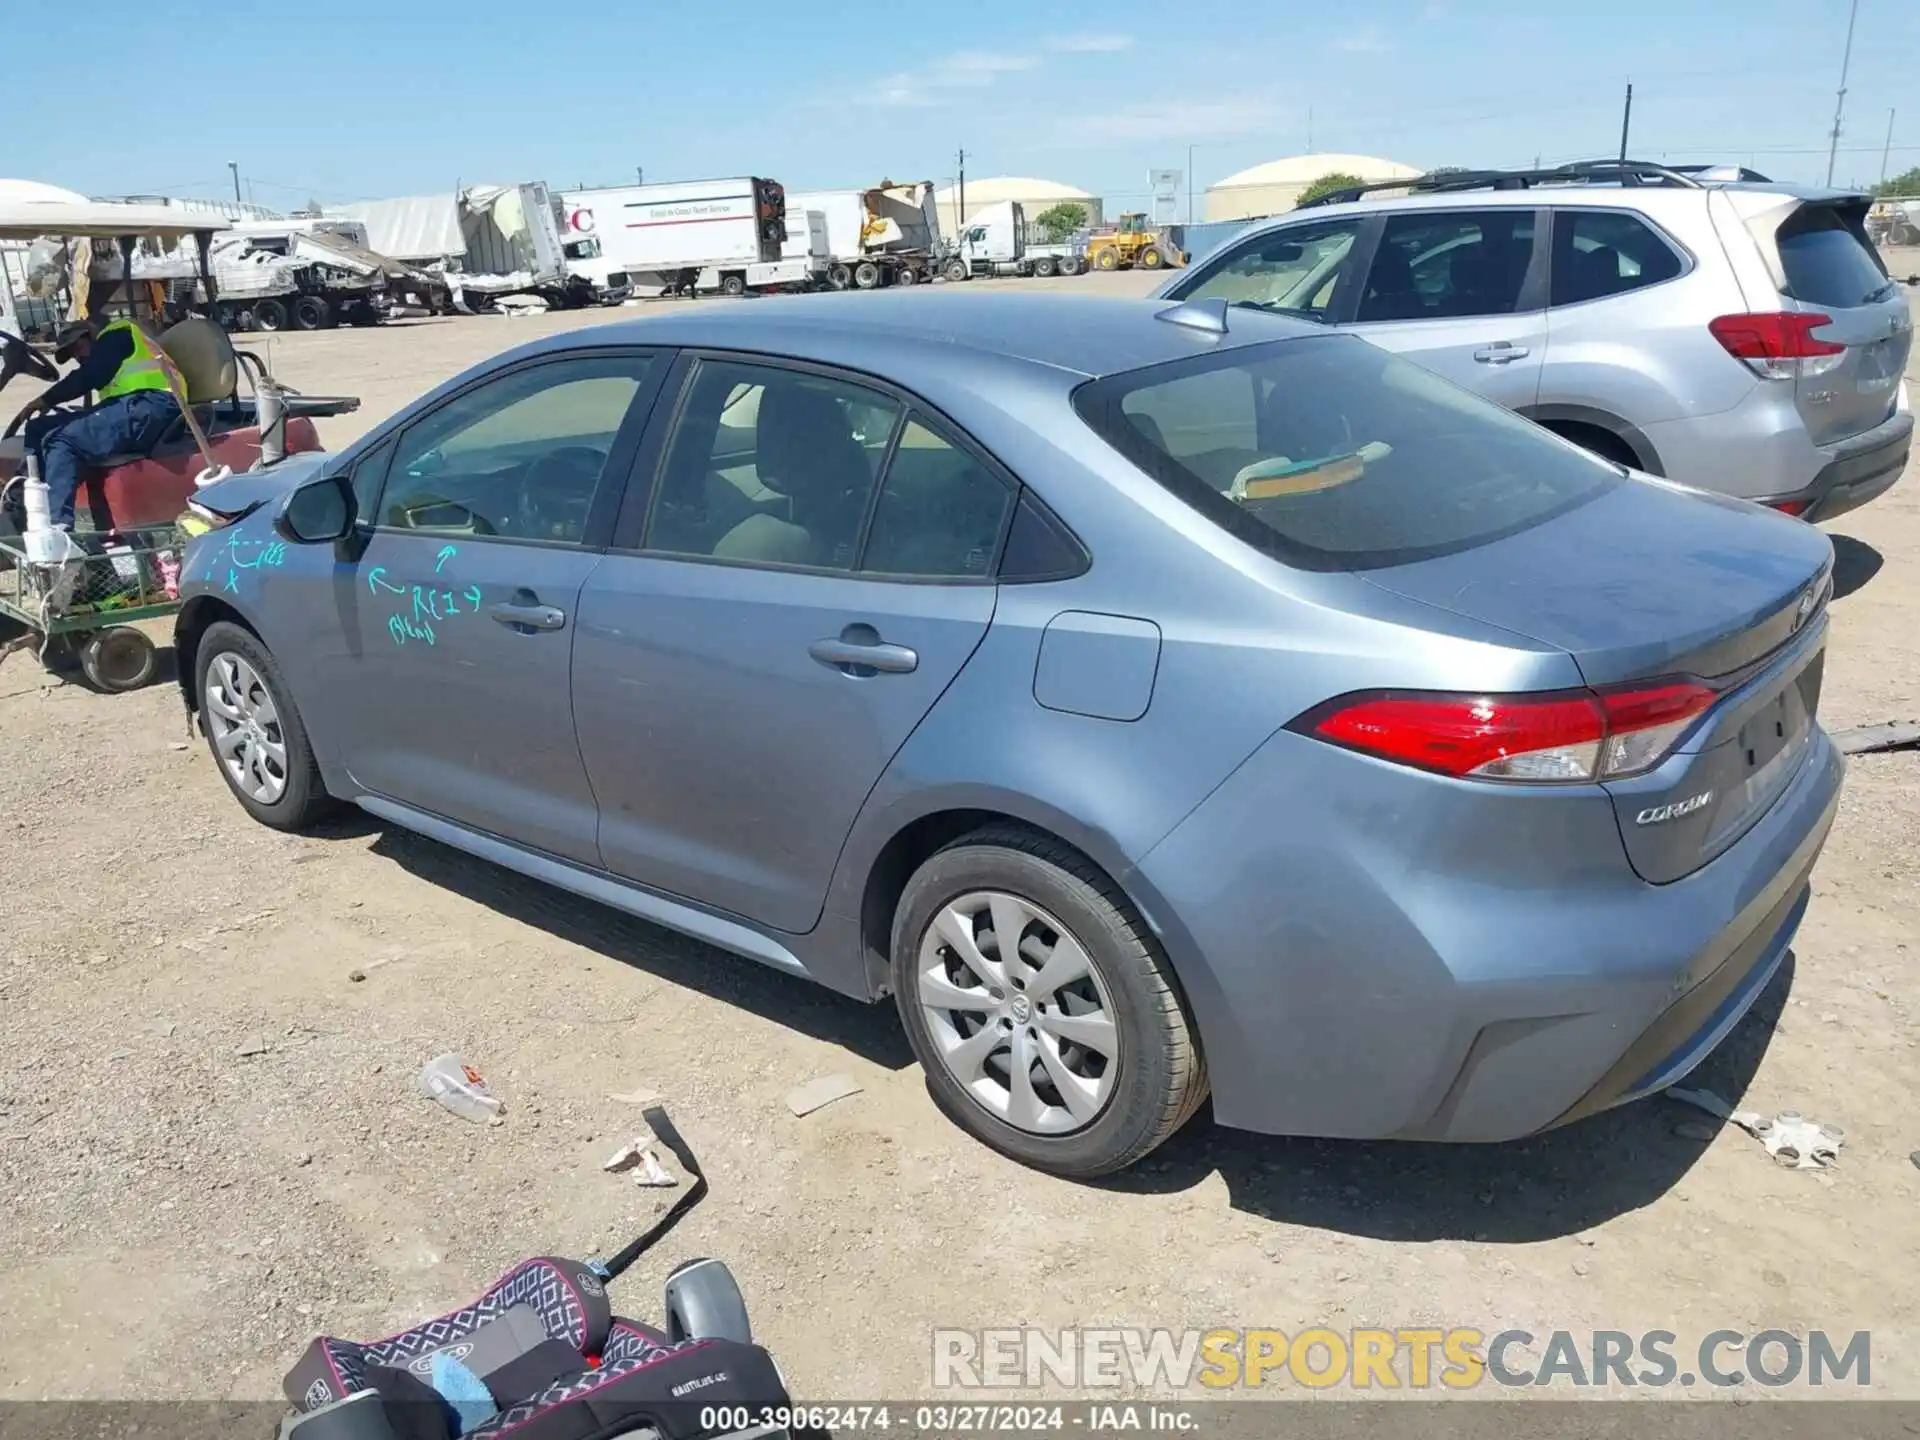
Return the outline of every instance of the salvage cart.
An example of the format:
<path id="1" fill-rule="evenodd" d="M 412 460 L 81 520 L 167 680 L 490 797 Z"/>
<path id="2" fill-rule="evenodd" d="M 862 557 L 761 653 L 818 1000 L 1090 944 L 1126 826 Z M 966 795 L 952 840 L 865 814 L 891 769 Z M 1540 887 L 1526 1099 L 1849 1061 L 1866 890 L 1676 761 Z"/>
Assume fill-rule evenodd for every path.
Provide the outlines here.
<path id="1" fill-rule="evenodd" d="M 55 546 L 65 554 L 35 556 L 24 532 L 23 477 L 13 474 L 25 459 L 24 441 L 11 430 L 0 440 L 0 614 L 23 632 L 0 644 L 0 655 L 32 647 L 52 667 L 75 663 L 91 685 L 109 693 L 137 689 L 153 679 L 157 658 L 152 640 L 136 624 L 176 612 L 180 570 L 188 537 L 180 527 L 196 486 L 225 474 L 263 468 L 290 454 L 321 449 L 313 419 L 358 409 L 357 398 L 302 396 L 275 383 L 258 356 L 238 352 L 209 314 L 218 297 L 208 263 L 211 235 L 228 227 L 218 216 L 166 206 L 47 202 L 0 202 L 0 240 L 58 239 L 69 257 L 74 308 L 100 310 L 99 291 L 149 332 L 169 361 L 169 383 L 181 410 L 170 430 L 140 453 L 117 457 L 81 477 L 72 543 Z M 57 369 L 21 338 L 0 332 L 0 389 L 19 373 L 51 382 Z M 195 277 L 182 285 L 170 271 L 182 264 L 190 241 Z M 239 391 L 243 374 L 251 393 Z"/>

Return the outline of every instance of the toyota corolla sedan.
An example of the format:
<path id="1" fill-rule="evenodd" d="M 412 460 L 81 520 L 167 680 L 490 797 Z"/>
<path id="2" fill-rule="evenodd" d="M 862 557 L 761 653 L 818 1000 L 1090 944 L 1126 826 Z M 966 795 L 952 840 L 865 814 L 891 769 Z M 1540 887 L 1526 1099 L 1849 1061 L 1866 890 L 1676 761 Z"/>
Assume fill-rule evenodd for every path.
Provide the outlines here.
<path id="1" fill-rule="evenodd" d="M 255 820 L 291 831 L 342 802 L 538 880 L 869 1002 L 891 997 L 939 1107 L 982 1141 L 1031 1166 L 1079 1177 L 1126 1167 L 1174 1133 L 1210 1093 L 1219 1123 L 1268 1133 L 1498 1142 L 1571 1122 L 1679 1081 L 1736 1025 L 1787 955 L 1841 788 L 1842 761 L 1817 724 L 1832 549 L 1820 532 L 1759 508 L 1636 476 L 1357 338 L 1223 304 L 927 292 L 755 302 L 580 330 L 518 348 L 440 386 L 349 447 L 204 489 L 177 631 L 181 683 L 227 786 Z"/>

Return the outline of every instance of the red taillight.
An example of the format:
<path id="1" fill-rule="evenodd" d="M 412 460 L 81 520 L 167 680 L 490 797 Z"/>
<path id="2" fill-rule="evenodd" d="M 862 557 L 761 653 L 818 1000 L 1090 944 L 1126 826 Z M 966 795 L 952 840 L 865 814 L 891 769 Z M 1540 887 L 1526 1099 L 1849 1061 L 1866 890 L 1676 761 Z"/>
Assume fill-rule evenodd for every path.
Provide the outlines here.
<path id="1" fill-rule="evenodd" d="M 1773 312 L 1721 316 L 1709 322 L 1708 328 L 1722 347 L 1764 378 L 1786 379 L 1822 373 L 1836 365 L 1847 348 L 1842 344 L 1817 338 L 1810 332 L 1833 323 L 1830 316 L 1821 313 Z"/>
<path id="2" fill-rule="evenodd" d="M 1615 690 L 1509 695 L 1394 693 L 1348 697 L 1308 713 L 1295 727 L 1332 743 L 1399 763 L 1456 777 L 1554 783 L 1578 783 L 1637 774 L 1661 762 L 1696 718 L 1714 703 L 1717 692 L 1695 681 L 1672 680 Z"/>
<path id="3" fill-rule="evenodd" d="M 1784 514 L 1790 516 L 1799 516 L 1807 509 L 1810 502 L 1804 499 L 1791 499 L 1787 500 L 1760 502 Z"/>

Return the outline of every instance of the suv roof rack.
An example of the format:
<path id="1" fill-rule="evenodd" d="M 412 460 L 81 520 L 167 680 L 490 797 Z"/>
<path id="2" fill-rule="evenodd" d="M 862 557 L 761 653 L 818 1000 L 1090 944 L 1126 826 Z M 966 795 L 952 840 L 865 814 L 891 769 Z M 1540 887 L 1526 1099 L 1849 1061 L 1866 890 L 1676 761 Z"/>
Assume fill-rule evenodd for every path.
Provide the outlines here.
<path id="1" fill-rule="evenodd" d="M 1295 207 L 1310 208 L 1356 200 L 1367 194 L 1384 190 L 1404 190 L 1412 194 L 1491 189 L 1527 189 L 1540 184 L 1617 184 L 1623 186 L 1653 185 L 1682 188 L 1704 188 L 1704 181 L 1729 178 L 1713 166 L 1670 166 L 1644 161 L 1596 160 L 1569 163 L 1549 168 L 1509 170 L 1466 170 L 1433 172 L 1411 179 L 1381 181 L 1335 190 Z M 1746 180 L 1765 179 L 1754 172 L 1741 170 L 1739 178 Z"/>

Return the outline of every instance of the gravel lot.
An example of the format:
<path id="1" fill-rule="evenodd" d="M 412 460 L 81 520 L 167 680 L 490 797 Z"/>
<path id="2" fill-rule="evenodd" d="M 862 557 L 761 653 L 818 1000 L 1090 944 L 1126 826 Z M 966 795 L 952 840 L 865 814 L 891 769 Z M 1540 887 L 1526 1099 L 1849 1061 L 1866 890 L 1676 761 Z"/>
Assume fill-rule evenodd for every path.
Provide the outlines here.
<path id="1" fill-rule="evenodd" d="M 1647 1102 L 1526 1144 L 1467 1149 L 1271 1140 L 1214 1128 L 1205 1113 L 1144 1167 L 1099 1186 L 1064 1184 L 1020 1169 L 967 1140 L 934 1111 L 888 1007 L 866 1008 L 362 819 L 316 837 L 288 838 L 249 823 L 187 732 L 171 684 L 115 699 L 48 682 L 27 656 L 0 666 L 0 831 L 9 839 L 0 935 L 0 1399 L 265 1397 L 312 1333 L 376 1336 L 458 1303 L 522 1255 L 610 1252 L 666 1201 L 598 1168 L 638 1121 L 628 1093 L 657 1090 L 708 1164 L 716 1194 L 616 1291 L 633 1314 L 657 1316 L 659 1276 L 694 1253 L 724 1256 L 743 1280 L 758 1329 L 801 1395 L 821 1400 L 926 1394 L 932 1326 L 1466 1324 L 1534 1329 L 1873 1331 L 1875 1391 L 1919 1396 L 1920 1190 L 1915 960 L 1920 941 L 1920 753 L 1857 759 L 1791 970 L 1699 1078 L 1747 1107 L 1797 1110 L 1847 1129 L 1840 1166 L 1825 1174 L 1783 1172 L 1738 1130 L 1699 1140 L 1676 1102 Z M 1830 728 L 1920 715 L 1920 480 L 1830 527 L 1841 563 L 1822 718 Z M 639 312 L 457 319 L 274 338 L 272 368 L 304 391 L 360 393 L 361 413 L 322 425 L 336 447 L 429 385 L 524 337 Z M 469 1126 L 410 1094 L 413 1072 L 447 1048 L 480 1066 L 511 1109 L 500 1127 Z M 841 1071 L 865 1092 L 796 1121 L 783 1098 L 799 1082 Z M 1145 276 L 1058 281 L 1081 292 L 1143 292 Z"/>

